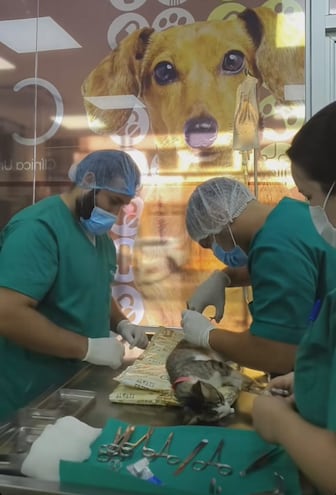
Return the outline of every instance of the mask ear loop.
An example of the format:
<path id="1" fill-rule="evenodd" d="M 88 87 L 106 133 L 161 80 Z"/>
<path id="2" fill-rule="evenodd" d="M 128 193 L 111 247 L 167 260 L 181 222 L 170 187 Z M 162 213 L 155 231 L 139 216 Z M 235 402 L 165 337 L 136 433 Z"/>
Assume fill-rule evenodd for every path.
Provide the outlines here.
<path id="1" fill-rule="evenodd" d="M 326 206 L 326 205 L 333 190 L 336 183 L 336 181 L 334 181 L 331 186 L 329 190 L 323 203 L 322 209 L 325 210 Z"/>
<path id="2" fill-rule="evenodd" d="M 233 242 L 235 248 L 237 245 L 237 244 L 233 235 L 230 225 L 228 223 L 227 227 L 229 231 L 231 238 Z"/>

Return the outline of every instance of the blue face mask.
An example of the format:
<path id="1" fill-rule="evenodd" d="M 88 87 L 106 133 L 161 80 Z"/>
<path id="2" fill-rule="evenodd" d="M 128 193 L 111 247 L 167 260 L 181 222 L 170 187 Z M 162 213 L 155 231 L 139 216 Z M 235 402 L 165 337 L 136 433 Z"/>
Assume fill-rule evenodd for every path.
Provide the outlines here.
<path id="1" fill-rule="evenodd" d="M 101 235 L 109 232 L 112 227 L 116 221 L 117 217 L 111 213 L 110 213 L 99 207 L 95 206 L 92 211 L 90 216 L 88 219 L 80 218 L 80 222 L 86 231 L 94 235 Z"/>
<path id="2" fill-rule="evenodd" d="M 212 250 L 216 258 L 226 265 L 233 268 L 246 266 L 248 262 L 248 257 L 244 251 L 238 246 L 236 246 L 230 251 L 225 251 L 222 247 L 217 244 L 215 239 L 212 244 Z"/>

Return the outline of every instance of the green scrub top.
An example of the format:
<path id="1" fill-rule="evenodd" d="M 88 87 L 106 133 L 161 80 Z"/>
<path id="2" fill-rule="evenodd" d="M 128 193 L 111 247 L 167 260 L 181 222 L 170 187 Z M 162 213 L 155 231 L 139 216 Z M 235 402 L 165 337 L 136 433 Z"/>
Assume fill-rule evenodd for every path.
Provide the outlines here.
<path id="1" fill-rule="evenodd" d="M 284 198 L 271 212 L 262 228 L 255 236 L 251 245 L 248 262 L 253 292 L 253 301 L 250 305 L 253 322 L 250 329 L 251 333 L 256 336 L 295 345 L 299 343 L 307 328 L 309 321 L 309 317 L 316 301 L 321 298 L 336 286 L 334 272 L 321 270 L 321 266 L 336 266 L 336 250 L 326 243 L 318 233 L 312 221 L 307 203 L 288 198 Z"/>
<path id="2" fill-rule="evenodd" d="M 295 379 L 294 388 L 296 405 L 302 417 L 314 425 L 336 432 L 336 288 L 322 300 L 320 312 L 315 322 L 312 322 L 302 340 L 297 352 L 295 368 Z"/>
<path id="3" fill-rule="evenodd" d="M 0 287 L 7 288 L 30 297 L 39 302 L 37 310 L 55 324 L 68 330 L 90 337 L 109 337 L 111 302 L 111 286 L 116 269 L 116 252 L 114 244 L 108 235 L 97 236 L 94 246 L 83 229 L 59 196 L 54 196 L 43 200 L 21 211 L 12 218 L 1 233 L 0 240 Z M 0 421 L 5 418 L 53 385 L 59 386 L 72 376 L 83 364 L 76 360 L 62 359 L 31 352 L 0 336 Z"/>

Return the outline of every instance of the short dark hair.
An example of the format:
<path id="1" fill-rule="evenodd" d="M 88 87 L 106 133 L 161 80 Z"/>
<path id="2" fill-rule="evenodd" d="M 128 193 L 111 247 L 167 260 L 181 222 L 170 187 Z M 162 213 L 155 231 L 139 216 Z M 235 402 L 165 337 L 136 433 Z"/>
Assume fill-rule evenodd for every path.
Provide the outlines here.
<path id="1" fill-rule="evenodd" d="M 323 191 L 327 192 L 336 178 L 336 102 L 333 102 L 322 109 L 310 118 L 297 133 L 294 137 L 290 147 L 286 153 L 292 162 L 304 171 L 308 178 L 321 184 Z"/>

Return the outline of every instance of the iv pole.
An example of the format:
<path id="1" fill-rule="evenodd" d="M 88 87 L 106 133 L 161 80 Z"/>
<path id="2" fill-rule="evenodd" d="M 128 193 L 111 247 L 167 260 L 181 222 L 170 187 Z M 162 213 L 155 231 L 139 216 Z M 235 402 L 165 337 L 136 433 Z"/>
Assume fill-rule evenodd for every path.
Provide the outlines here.
<path id="1" fill-rule="evenodd" d="M 242 168 L 244 176 L 244 181 L 247 186 L 249 182 L 249 172 L 248 168 L 251 151 L 253 154 L 253 167 L 254 195 L 258 200 L 258 173 L 259 127 L 259 110 L 257 101 L 257 90 L 258 80 L 249 74 L 246 67 L 245 72 L 246 77 L 237 89 L 236 100 L 236 106 L 234 118 L 233 143 L 233 149 L 239 150 L 242 158 Z M 243 298 L 248 305 L 248 287 L 243 287 Z"/>

